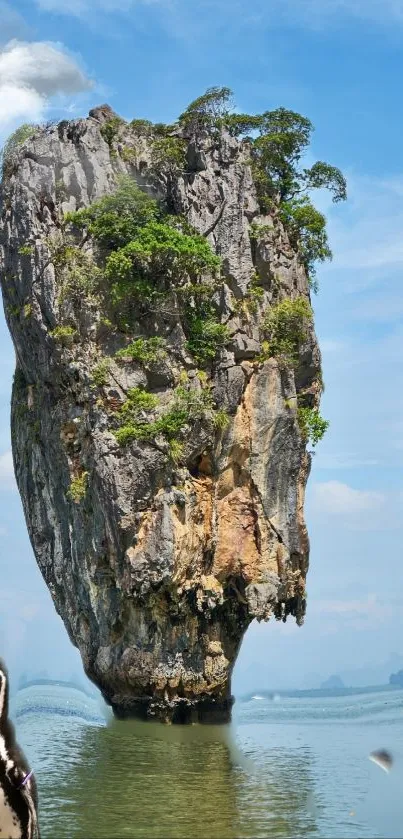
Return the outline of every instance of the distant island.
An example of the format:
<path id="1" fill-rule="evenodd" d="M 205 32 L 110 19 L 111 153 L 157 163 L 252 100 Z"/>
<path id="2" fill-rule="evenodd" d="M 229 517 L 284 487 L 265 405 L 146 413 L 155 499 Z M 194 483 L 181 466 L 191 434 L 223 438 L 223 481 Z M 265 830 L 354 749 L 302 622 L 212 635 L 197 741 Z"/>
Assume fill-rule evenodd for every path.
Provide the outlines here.
<path id="1" fill-rule="evenodd" d="M 403 670 L 399 670 L 398 672 L 390 675 L 389 679 L 389 683 L 391 686 L 403 688 Z"/>
<path id="2" fill-rule="evenodd" d="M 345 689 L 346 686 L 340 676 L 336 675 L 332 675 L 325 681 L 321 683 L 320 690 L 328 690 Z"/>

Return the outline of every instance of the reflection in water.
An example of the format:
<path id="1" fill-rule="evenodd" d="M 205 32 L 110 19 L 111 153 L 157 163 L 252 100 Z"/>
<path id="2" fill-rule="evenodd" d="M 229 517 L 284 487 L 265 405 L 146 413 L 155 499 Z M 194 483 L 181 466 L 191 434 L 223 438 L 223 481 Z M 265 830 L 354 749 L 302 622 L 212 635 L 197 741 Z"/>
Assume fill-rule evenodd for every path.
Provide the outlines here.
<path id="1" fill-rule="evenodd" d="M 237 785 L 237 805 L 241 817 L 239 836 L 246 837 L 301 837 L 318 835 L 316 823 L 317 807 L 315 803 L 315 790 L 311 767 L 312 756 L 308 748 L 301 749 L 293 748 L 288 750 L 272 748 L 265 747 L 256 752 L 256 746 L 253 754 L 254 768 L 252 772 L 244 775 Z"/>
<path id="2" fill-rule="evenodd" d="M 65 809 L 64 814 L 68 823 L 76 825 L 76 836 L 84 839 L 96 833 L 97 837 L 187 837 L 235 837 L 239 835 L 230 746 L 227 733 L 221 730 L 180 729 L 130 721 L 121 722 L 113 721 L 108 728 L 87 731 L 82 742 L 80 767 L 67 780 L 70 803 Z"/>
<path id="3" fill-rule="evenodd" d="M 194 839 L 308 836 L 316 834 L 315 821 L 309 802 L 313 797 L 313 782 L 311 778 L 309 752 L 293 749 L 288 753 L 267 747 L 262 751 L 244 741 L 241 753 L 236 746 L 231 727 L 169 727 L 133 721 L 112 721 L 108 727 L 83 726 L 75 720 L 48 716 L 48 728 L 43 716 L 31 715 L 29 721 L 29 738 L 24 738 L 30 754 L 37 750 L 40 769 L 37 773 L 40 793 L 42 834 L 44 838 L 77 839 L 132 837 Z"/>

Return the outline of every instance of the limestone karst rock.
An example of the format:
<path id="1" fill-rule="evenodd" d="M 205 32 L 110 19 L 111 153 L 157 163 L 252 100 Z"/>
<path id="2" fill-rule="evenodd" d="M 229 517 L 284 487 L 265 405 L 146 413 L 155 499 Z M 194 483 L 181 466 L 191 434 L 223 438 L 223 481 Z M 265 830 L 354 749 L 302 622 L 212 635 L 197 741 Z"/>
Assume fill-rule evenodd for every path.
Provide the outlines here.
<path id="1" fill-rule="evenodd" d="M 39 129 L 16 151 L 5 172 L 0 197 L 0 269 L 6 317 L 16 351 L 17 365 L 12 398 L 12 433 L 15 470 L 34 553 L 57 610 L 82 657 L 85 670 L 119 716 L 136 715 L 170 721 L 229 719 L 231 706 L 230 676 L 244 633 L 252 620 L 283 619 L 290 615 L 303 622 L 309 546 L 303 515 L 304 493 L 311 461 L 297 419 L 297 395 L 304 395 L 305 404 L 317 406 L 320 394 L 320 355 L 311 323 L 294 367 L 274 357 L 261 358 L 261 313 L 285 299 L 310 298 L 306 274 L 277 216 L 261 217 L 249 163 L 248 144 L 223 133 L 213 141 L 204 135 L 186 144 L 186 171 L 154 171 L 149 138 L 102 106 L 81 119 Z M 132 336 L 118 329 L 106 315 L 96 294 L 74 284 L 69 272 L 64 214 L 92 204 L 116 189 L 117 176 L 130 175 L 144 191 L 186 219 L 220 257 L 222 284 L 213 298 L 222 321 L 227 325 L 227 341 L 203 375 L 188 349 L 180 311 L 175 303 L 134 324 Z M 211 411 L 189 422 L 174 459 L 164 438 L 134 439 L 122 447 L 114 433 L 114 421 L 130 390 L 144 388 L 166 407 L 179 383 L 197 393 L 210 387 L 216 409 L 228 412 L 229 424 L 213 422 Z M 166 347 L 158 362 L 148 364 L 115 355 L 138 335 L 162 335 Z M 76 237 L 76 245 L 95 266 L 100 255 L 86 233 Z M 258 274 L 262 292 L 256 305 L 248 307 L 251 285 Z M 251 236 L 252 223 L 262 225 L 262 235 Z"/>

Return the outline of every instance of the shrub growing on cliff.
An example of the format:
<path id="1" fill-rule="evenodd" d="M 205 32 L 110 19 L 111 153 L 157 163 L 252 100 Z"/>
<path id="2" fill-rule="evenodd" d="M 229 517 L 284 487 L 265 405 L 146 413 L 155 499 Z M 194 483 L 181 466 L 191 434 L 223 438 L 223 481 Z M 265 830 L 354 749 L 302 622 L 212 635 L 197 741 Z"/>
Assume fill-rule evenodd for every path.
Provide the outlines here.
<path id="1" fill-rule="evenodd" d="M 198 420 L 210 419 L 213 426 L 222 429 L 226 426 L 225 411 L 215 409 L 210 389 L 194 390 L 182 386 L 178 386 L 175 391 L 173 401 L 166 411 L 156 415 L 159 402 L 156 396 L 140 388 L 135 388 L 129 391 L 128 398 L 119 411 L 118 416 L 121 426 L 115 433 L 116 438 L 121 445 L 125 445 L 135 440 L 150 441 L 161 435 L 171 445 L 173 441 L 180 445 L 180 438 L 186 429 L 193 425 Z M 178 448 L 174 446 L 174 451 L 178 454 Z"/>
<path id="2" fill-rule="evenodd" d="M 11 172 L 13 156 L 19 146 L 34 135 L 37 126 L 30 124 L 23 124 L 11 134 L 6 141 L 0 154 L 0 159 L 2 166 L 2 178 L 7 177 Z"/>
<path id="3" fill-rule="evenodd" d="M 269 111 L 263 114 L 259 131 L 260 135 L 253 143 L 253 157 L 255 168 L 259 170 L 262 177 L 262 181 L 266 180 L 264 192 L 267 197 L 278 195 L 281 201 L 287 201 L 310 190 L 325 187 L 331 191 L 335 202 L 346 199 L 346 182 L 340 170 L 328 164 L 318 161 L 310 168 L 301 168 L 301 160 L 310 142 L 313 126 L 310 120 L 295 112 L 282 108 L 273 111 Z"/>
<path id="4" fill-rule="evenodd" d="M 323 437 L 329 426 L 329 422 L 323 419 L 318 411 L 310 407 L 298 407 L 297 417 L 302 436 L 305 441 L 315 447 L 317 444 Z"/>
<path id="5" fill-rule="evenodd" d="M 119 128 L 123 125 L 124 121 L 120 117 L 116 116 L 109 120 L 101 126 L 100 132 L 104 139 L 108 145 L 111 151 L 113 150 L 113 144 L 117 137 L 119 132 Z"/>
<path id="6" fill-rule="evenodd" d="M 59 325 L 49 333 L 54 339 L 58 343 L 65 347 L 71 347 L 77 334 L 76 329 L 71 326 L 65 325 Z"/>
<path id="7" fill-rule="evenodd" d="M 218 349 L 224 346 L 229 337 L 229 332 L 228 327 L 218 321 L 216 314 L 211 304 L 207 301 L 192 308 L 188 307 L 186 313 L 187 335 L 188 333 L 187 347 L 188 351 L 192 354 L 196 362 L 204 366 L 211 362 L 216 356 Z"/>
<path id="8" fill-rule="evenodd" d="M 108 382 L 111 362 L 111 358 L 104 358 L 95 366 L 92 372 L 92 383 L 98 387 L 104 387 Z"/>
<path id="9" fill-rule="evenodd" d="M 110 296 L 118 314 L 127 310 L 130 305 L 149 312 L 160 310 L 164 298 L 174 290 L 189 293 L 193 290 L 197 295 L 197 288 L 202 282 L 204 276 L 210 276 L 218 271 L 220 260 L 215 256 L 206 240 L 197 234 L 189 235 L 181 232 L 167 218 L 162 222 L 153 221 L 138 229 L 131 241 L 124 247 L 111 253 L 106 262 L 105 269 L 105 276 L 109 284 Z"/>
<path id="10" fill-rule="evenodd" d="M 157 174 L 173 177 L 186 170 L 186 143 L 181 138 L 168 136 L 155 139 L 151 148 L 151 161 L 153 168 Z"/>
<path id="11" fill-rule="evenodd" d="M 331 255 L 326 232 L 326 223 L 322 214 L 315 210 L 309 198 L 310 191 L 324 187 L 331 191 L 335 203 L 346 199 L 346 181 L 339 169 L 320 160 L 308 169 L 302 166 L 303 157 L 310 143 L 313 127 L 309 119 L 293 111 L 281 108 L 258 115 L 239 114 L 233 113 L 232 93 L 227 87 L 208 89 L 205 94 L 193 101 L 179 119 L 179 124 L 188 136 L 206 131 L 214 135 L 224 128 L 233 136 L 240 137 L 252 134 L 255 138 L 249 137 L 251 153 L 252 170 L 262 212 L 270 212 L 280 207 L 281 217 L 291 235 L 293 245 L 299 247 L 301 258 L 306 268 L 312 287 L 316 290 L 314 275 L 314 262 L 330 259 Z"/>
<path id="12" fill-rule="evenodd" d="M 78 504 L 83 500 L 86 494 L 88 482 L 88 472 L 84 471 L 79 475 L 73 478 L 71 482 L 70 487 L 67 494 L 69 499 Z"/>
<path id="13" fill-rule="evenodd" d="M 130 122 L 130 126 L 135 133 L 139 136 L 149 136 L 152 130 L 153 126 L 152 122 L 148 120 L 144 119 L 134 119 Z"/>
<path id="14" fill-rule="evenodd" d="M 200 282 L 204 275 L 217 273 L 221 261 L 212 251 L 206 239 L 196 234 L 190 236 L 181 232 L 165 220 L 160 222 L 152 221 L 139 228 L 129 243 L 109 256 L 106 263 L 106 276 L 114 283 L 126 285 L 139 277 L 147 278 L 152 284 L 167 288 L 185 286 L 189 281 L 195 283 Z"/>
<path id="15" fill-rule="evenodd" d="M 186 136 L 197 135 L 203 130 L 216 135 L 224 128 L 232 135 L 238 137 L 253 134 L 254 140 L 250 136 L 252 169 L 262 211 L 267 212 L 280 209 L 280 215 L 289 233 L 294 247 L 298 247 L 312 286 L 316 291 L 314 263 L 326 260 L 332 256 L 327 237 L 325 217 L 314 208 L 309 197 L 312 190 L 319 188 L 329 188 L 335 202 L 346 199 L 346 181 L 339 169 L 320 160 L 308 169 L 302 166 L 303 157 L 310 142 L 313 126 L 309 119 L 293 111 L 281 108 L 258 115 L 238 114 L 233 112 L 232 91 L 226 87 L 212 87 L 192 102 L 179 118 L 179 124 Z M 104 207 L 98 206 L 102 224 L 92 217 L 92 208 L 70 215 L 69 219 L 82 226 L 87 226 L 90 233 L 111 249 L 122 246 L 131 240 L 132 223 L 128 223 L 127 218 L 133 214 L 130 200 L 128 205 L 110 209 L 111 218 Z M 146 120 L 133 120 L 132 127 L 139 135 L 154 136 L 152 147 L 153 164 L 156 171 L 172 176 L 185 168 L 185 143 L 169 133 L 173 127 L 165 126 L 158 127 Z M 121 121 L 115 118 L 104 125 L 102 130 L 111 146 Z M 155 218 L 161 217 L 154 201 Z"/>
<path id="16" fill-rule="evenodd" d="M 308 302 L 305 298 L 300 297 L 295 300 L 285 299 L 268 311 L 263 322 L 263 333 L 265 337 L 265 344 L 263 348 L 265 357 L 282 357 L 286 362 L 294 364 L 298 362 L 301 347 L 307 336 L 310 323 L 312 319 L 312 310 Z"/>
<path id="17" fill-rule="evenodd" d="M 94 299 L 98 290 L 101 273 L 100 269 L 95 263 L 92 255 L 72 243 L 60 234 L 49 238 L 45 240 L 49 251 L 49 258 L 56 270 L 59 290 L 58 299 L 59 304 L 63 303 L 67 297 L 81 305 L 83 294 Z"/>
<path id="18" fill-rule="evenodd" d="M 158 398 L 152 394 L 140 387 L 136 387 L 129 390 L 127 395 L 127 399 L 120 409 L 120 415 L 124 418 L 138 418 L 143 411 L 152 411 L 158 404 Z"/>
<path id="19" fill-rule="evenodd" d="M 23 245 L 19 247 L 18 251 L 19 255 L 26 256 L 32 256 L 34 252 L 34 246 L 29 244 L 25 245 Z"/>
<path id="20" fill-rule="evenodd" d="M 210 363 L 227 336 L 226 329 L 221 324 L 212 299 L 221 262 L 204 237 L 197 234 L 184 218 L 163 213 L 156 201 L 141 191 L 131 178 L 125 177 L 119 180 L 116 192 L 103 198 L 89 207 L 66 215 L 65 222 L 86 230 L 99 243 L 106 253 L 103 272 L 105 299 L 113 306 L 115 320 L 122 329 L 127 330 L 134 315 L 161 311 L 166 304 L 174 316 L 182 312 L 190 351 L 194 352 L 197 363 Z M 133 358 L 140 353 L 140 345 L 136 344 L 131 351 Z M 157 142 L 162 143 L 176 138 L 165 138 Z M 176 292 L 176 303 L 172 298 L 172 291 Z"/>
<path id="21" fill-rule="evenodd" d="M 326 218 L 312 204 L 309 198 L 305 197 L 295 198 L 282 204 L 280 210 L 280 217 L 289 233 L 291 244 L 298 249 L 307 272 L 311 286 L 315 292 L 317 288 L 315 277 L 316 273 L 315 262 L 323 262 L 332 258 L 332 254 L 329 244 L 326 229 Z"/>
<path id="22" fill-rule="evenodd" d="M 117 352 L 115 356 L 118 359 L 130 359 L 145 364 L 149 364 L 154 363 L 164 358 L 166 354 L 164 350 L 165 342 L 162 338 L 156 336 L 148 338 L 139 338 L 132 342 L 125 348 Z"/>
<path id="23" fill-rule="evenodd" d="M 229 424 L 230 419 L 225 409 L 220 409 L 215 411 L 213 415 L 213 421 L 214 427 L 218 430 L 223 430 L 227 428 Z"/>
<path id="24" fill-rule="evenodd" d="M 201 130 L 213 131 L 220 127 L 224 118 L 229 114 L 232 109 L 232 92 L 229 88 L 223 87 L 211 87 L 202 95 L 193 101 L 179 117 L 179 125 L 189 134 L 198 134 Z"/>
<path id="25" fill-rule="evenodd" d="M 345 200 L 347 196 L 345 179 L 339 169 L 326 163 L 319 161 L 309 168 L 301 168 L 301 160 L 310 142 L 313 127 L 311 121 L 294 112 L 282 108 L 263 114 L 259 137 L 254 141 L 252 151 L 252 167 L 259 199 L 262 211 L 266 212 L 279 205 L 280 216 L 289 232 L 294 247 L 299 247 L 301 257 L 314 290 L 316 291 L 314 262 L 331 259 L 332 255 L 329 245 L 326 230 L 326 221 L 323 215 L 316 210 L 310 200 L 309 194 L 313 189 L 326 188 L 331 191 L 334 203 Z"/>
<path id="26" fill-rule="evenodd" d="M 241 298 L 234 300 L 233 307 L 234 310 L 241 319 L 248 321 L 251 314 L 256 315 L 259 311 L 264 298 L 264 290 L 259 276 L 256 272 L 252 277 L 247 291 L 243 298 Z"/>
<path id="27" fill-rule="evenodd" d="M 65 223 L 82 229 L 86 228 L 89 234 L 97 240 L 101 246 L 109 250 L 117 249 L 125 246 L 130 242 L 140 228 L 150 222 L 159 218 L 161 214 L 157 202 L 151 198 L 139 188 L 134 180 L 127 176 L 121 176 L 117 183 L 117 189 L 112 193 L 95 202 L 91 206 L 65 215 Z"/>

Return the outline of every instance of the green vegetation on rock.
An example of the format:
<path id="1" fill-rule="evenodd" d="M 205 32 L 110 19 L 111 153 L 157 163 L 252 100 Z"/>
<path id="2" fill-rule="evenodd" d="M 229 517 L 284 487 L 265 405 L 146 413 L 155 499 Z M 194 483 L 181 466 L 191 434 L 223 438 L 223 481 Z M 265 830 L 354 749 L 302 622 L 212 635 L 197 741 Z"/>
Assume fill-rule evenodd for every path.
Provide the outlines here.
<path id="1" fill-rule="evenodd" d="M 181 461 L 183 457 L 184 453 L 184 447 L 185 449 L 184 443 L 174 439 L 169 439 L 168 444 L 169 458 L 173 464 L 178 465 Z"/>
<path id="2" fill-rule="evenodd" d="M 101 127 L 100 132 L 102 136 L 107 143 L 111 151 L 113 150 L 113 144 L 118 136 L 119 128 L 125 123 L 121 118 L 116 116 L 112 118 L 105 123 Z"/>
<path id="3" fill-rule="evenodd" d="M 151 160 L 153 168 L 157 174 L 161 174 L 173 177 L 184 171 L 186 167 L 186 153 L 187 145 L 183 139 L 176 137 L 167 136 L 158 138 L 153 141 L 151 149 Z"/>
<path id="4" fill-rule="evenodd" d="M 66 215 L 65 223 L 87 231 L 101 246 L 104 254 L 103 281 L 103 294 L 119 327 L 127 330 L 136 313 L 158 313 L 165 304 L 174 313 L 175 307 L 183 317 L 189 352 L 193 353 L 197 364 L 210 364 L 227 338 L 227 328 L 220 323 L 218 312 L 212 298 L 219 282 L 220 259 L 215 255 L 206 239 L 195 232 L 184 218 L 164 213 L 155 201 L 141 191 L 132 179 L 125 177 L 119 180 L 116 192 L 100 200 L 88 208 Z M 131 353 L 140 353 L 140 344 L 134 344 Z M 124 351 L 123 355 L 130 356 L 130 351 Z M 176 296 L 176 302 L 171 298 L 174 292 Z"/>
<path id="5" fill-rule="evenodd" d="M 84 498 L 86 494 L 88 483 L 88 472 L 84 471 L 79 475 L 73 478 L 71 482 L 70 487 L 67 494 L 70 500 L 77 504 L 81 502 Z"/>
<path id="6" fill-rule="evenodd" d="M 328 188 L 332 194 L 335 203 L 346 199 L 346 181 L 339 169 L 321 161 L 308 168 L 303 167 L 302 160 L 310 143 L 313 127 L 309 119 L 295 112 L 281 108 L 258 115 L 237 114 L 233 112 L 232 94 L 231 89 L 214 87 L 191 103 L 178 120 L 186 135 L 196 136 L 202 131 L 215 134 L 224 128 L 234 136 L 240 137 L 251 134 L 256 135 L 249 138 L 252 170 L 262 212 L 267 213 L 280 211 L 280 216 L 288 231 L 293 245 L 298 247 L 313 289 L 316 290 L 314 262 L 331 259 L 332 255 L 328 242 L 325 217 L 313 207 L 309 194 L 315 189 Z"/>
<path id="7" fill-rule="evenodd" d="M 288 232 L 292 246 L 297 247 L 307 272 L 311 288 L 317 292 L 316 269 L 315 262 L 323 262 L 332 258 L 332 253 L 329 246 L 326 228 L 326 218 L 315 208 L 307 197 L 293 199 L 282 204 L 280 210 L 280 217 Z"/>
<path id="8" fill-rule="evenodd" d="M 227 412 L 223 408 L 218 410 L 214 411 L 212 419 L 213 419 L 213 424 L 215 428 L 219 430 L 223 430 L 228 427 L 229 423 L 229 417 Z"/>
<path id="9" fill-rule="evenodd" d="M 289 233 L 293 245 L 299 248 L 300 256 L 305 267 L 312 286 L 316 291 L 314 262 L 331 259 L 332 255 L 328 242 L 325 217 L 314 208 L 309 196 L 312 190 L 318 188 L 326 188 L 331 191 L 334 203 L 346 199 L 346 183 L 342 174 L 337 168 L 319 161 L 310 168 L 302 168 L 301 160 L 310 142 L 313 127 L 310 121 L 295 112 L 280 108 L 275 111 L 263 114 L 258 138 L 254 140 L 252 150 L 252 167 L 262 211 L 267 212 L 277 206 L 280 212 L 280 217 Z"/>
<path id="10" fill-rule="evenodd" d="M 138 229 L 161 217 L 161 211 L 156 201 L 151 198 L 139 188 L 134 180 L 128 176 L 118 178 L 117 188 L 114 192 L 93 203 L 90 207 L 65 214 L 65 224 L 71 224 L 77 228 L 84 229 L 107 251 L 115 250 L 125 246 L 135 237 Z"/>
<path id="11" fill-rule="evenodd" d="M 155 336 L 148 338 L 139 338 L 130 343 L 127 347 L 118 351 L 115 355 L 116 359 L 127 358 L 147 365 L 158 361 L 165 357 L 166 353 L 164 350 L 165 342 L 162 338 Z"/>
<path id="12" fill-rule="evenodd" d="M 233 136 L 239 138 L 250 135 L 257 131 L 261 126 L 262 119 L 261 116 L 254 116 L 245 114 L 227 113 L 223 121 L 223 127 Z"/>
<path id="13" fill-rule="evenodd" d="M 37 126 L 30 124 L 23 124 L 12 133 L 6 141 L 1 152 L 0 158 L 2 166 L 2 177 L 3 179 L 11 175 L 13 166 L 13 157 L 18 147 L 33 136 L 36 130 Z"/>
<path id="14" fill-rule="evenodd" d="M 102 273 L 94 261 L 93 256 L 78 246 L 71 243 L 60 235 L 46 240 L 50 255 L 50 260 L 57 271 L 59 288 L 58 301 L 60 305 L 68 298 L 80 304 L 84 295 L 88 299 L 98 299 L 99 284 Z"/>
<path id="15" fill-rule="evenodd" d="M 92 383 L 98 387 L 104 387 L 108 382 L 109 375 L 111 362 L 111 358 L 104 358 L 98 363 L 92 371 Z"/>
<path id="16" fill-rule="evenodd" d="M 142 295 L 148 287 L 151 295 L 157 290 L 164 291 L 199 283 L 206 274 L 217 272 L 221 261 L 215 256 L 206 240 L 197 234 L 189 235 L 183 233 L 170 223 L 169 219 L 162 221 L 152 221 L 138 228 L 130 242 L 118 250 L 111 253 L 106 262 L 105 273 L 117 300 L 131 291 L 135 292 L 138 284 Z"/>
<path id="17" fill-rule="evenodd" d="M 146 337 L 133 337 L 143 330 L 142 318 L 149 323 L 162 316 L 173 321 L 179 318 L 186 337 L 186 348 L 198 367 L 209 369 L 219 350 L 230 340 L 230 330 L 221 321 L 217 301 L 222 282 L 220 276 L 221 260 L 212 250 L 206 238 L 197 233 L 184 218 L 170 213 L 126 175 L 118 179 L 116 190 L 88 207 L 65 215 L 63 246 L 53 252 L 53 264 L 67 272 L 67 286 L 87 287 L 87 291 L 96 289 L 104 323 L 130 334 L 131 341 L 114 355 L 117 360 L 129 359 L 147 366 L 164 357 L 164 340 L 156 334 Z M 137 135 L 148 138 L 152 168 L 159 176 L 176 177 L 186 169 L 187 140 L 208 133 L 216 139 L 223 129 L 238 138 L 245 137 L 245 160 L 249 158 L 262 212 L 271 214 L 273 222 L 251 222 L 250 239 L 258 241 L 269 232 L 276 233 L 276 217 L 282 221 L 307 271 L 311 286 L 315 287 L 315 263 L 331 258 L 324 216 L 313 207 L 310 196 L 313 189 L 326 187 L 332 192 L 334 202 L 346 198 L 346 183 L 339 170 L 321 161 L 306 169 L 302 163 L 314 127 L 305 117 L 283 108 L 253 116 L 233 113 L 232 92 L 227 88 L 211 88 L 190 104 L 175 126 L 155 125 L 146 120 L 133 120 L 128 129 Z M 133 388 L 119 414 L 119 428 L 114 431 L 120 443 L 135 439 L 151 440 L 162 434 L 168 442 L 176 440 L 201 403 L 217 427 L 224 427 L 228 418 L 213 407 L 209 388 L 204 388 L 197 401 L 193 391 L 177 388 L 171 408 L 163 413 L 154 395 L 139 388 Z M 261 358 L 279 357 L 287 364 L 296 365 L 304 342 L 308 337 L 312 314 L 308 301 L 301 297 L 293 301 L 286 299 L 272 306 L 261 323 L 263 350 Z M 264 285 L 256 273 L 244 298 L 235 304 L 235 311 L 247 320 L 253 315 L 257 316 L 264 299 Z M 298 416 L 302 432 L 311 440 L 317 442 L 327 427 L 317 412 L 302 407 Z M 115 117 L 101 128 L 103 135 L 112 149 L 122 121 Z M 100 387 L 107 382 L 110 360 L 105 358 L 93 371 L 93 382 Z M 81 229 L 84 241 L 92 241 L 94 256 L 77 256 L 83 249 L 70 237 Z M 61 328 L 60 335 L 54 329 L 54 336 L 63 341 L 72 340 Z"/>
<path id="18" fill-rule="evenodd" d="M 187 134 L 192 134 L 197 136 L 200 131 L 208 131 L 218 132 L 223 126 L 225 120 L 232 110 L 232 91 L 228 88 L 211 87 L 205 93 L 192 102 L 184 112 L 179 116 L 179 125 L 184 129 Z"/>
<path id="19" fill-rule="evenodd" d="M 303 439 L 314 447 L 323 437 L 329 426 L 329 422 L 323 419 L 318 411 L 310 407 L 298 407 L 298 422 Z"/>
<path id="20" fill-rule="evenodd" d="M 67 325 L 58 325 L 55 329 L 51 330 L 49 334 L 60 344 L 65 347 L 71 347 L 73 343 L 75 337 L 77 333 L 75 328 Z"/>
<path id="21" fill-rule="evenodd" d="M 158 413 L 160 407 L 158 398 L 153 394 L 141 388 L 134 388 L 129 391 L 127 399 L 118 412 L 117 417 L 120 423 L 120 428 L 114 432 L 117 440 L 122 446 L 135 440 L 151 441 L 161 435 L 170 444 L 174 441 L 181 445 L 181 435 L 198 420 L 211 421 L 213 427 L 220 429 L 224 428 L 228 420 L 226 414 L 223 410 L 217 411 L 214 406 L 213 398 L 209 389 L 193 390 L 180 385 L 175 389 L 172 402 L 166 411 Z"/>
<path id="22" fill-rule="evenodd" d="M 20 247 L 19 246 L 18 253 L 21 255 L 25 256 L 29 256 L 33 254 L 34 250 L 34 249 L 33 245 L 31 245 L 27 244 Z"/>
<path id="23" fill-rule="evenodd" d="M 140 136 L 147 136 L 151 133 L 153 126 L 152 122 L 148 120 L 144 119 L 133 119 L 130 124 L 130 126 L 134 131 L 134 132 Z"/>
<path id="24" fill-rule="evenodd" d="M 193 307 L 187 306 L 185 315 L 186 319 L 188 339 L 186 345 L 188 350 L 198 364 L 205 365 L 212 362 L 217 354 L 217 350 L 225 345 L 229 338 L 229 334 L 228 327 L 220 323 L 217 318 L 213 307 L 208 299 L 204 301 L 200 300 Z"/>
<path id="25" fill-rule="evenodd" d="M 263 323 L 263 332 L 265 339 L 263 343 L 263 358 L 280 357 L 287 363 L 292 364 L 298 363 L 301 347 L 308 335 L 308 331 L 313 315 L 311 307 L 305 298 L 300 297 L 295 300 L 285 299 L 273 307 L 266 313 Z"/>
<path id="26" fill-rule="evenodd" d="M 256 273 L 252 278 L 249 285 L 247 293 L 241 298 L 235 300 L 233 304 L 234 310 L 242 319 L 250 320 L 250 315 L 256 315 L 259 313 L 260 307 L 264 299 L 264 290 L 259 275 Z"/>

